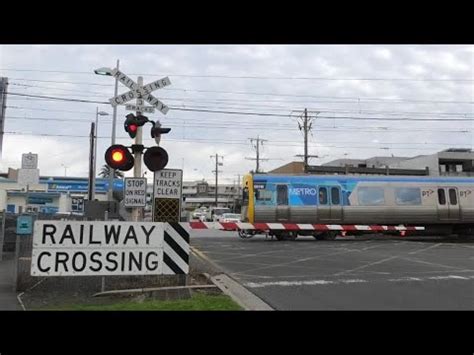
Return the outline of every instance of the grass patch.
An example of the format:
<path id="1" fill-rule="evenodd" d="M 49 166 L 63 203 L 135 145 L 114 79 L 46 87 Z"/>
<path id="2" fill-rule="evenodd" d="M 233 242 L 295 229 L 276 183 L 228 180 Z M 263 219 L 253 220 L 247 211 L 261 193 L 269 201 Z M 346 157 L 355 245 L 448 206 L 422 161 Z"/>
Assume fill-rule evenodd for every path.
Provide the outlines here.
<path id="1" fill-rule="evenodd" d="M 107 304 L 73 304 L 42 308 L 42 310 L 85 311 L 185 311 L 200 310 L 205 311 L 224 310 L 226 311 L 239 310 L 243 309 L 229 297 L 225 295 L 217 295 L 195 294 L 189 299 L 168 301 L 152 300 L 146 300 L 142 302 L 136 302 L 130 301 Z"/>

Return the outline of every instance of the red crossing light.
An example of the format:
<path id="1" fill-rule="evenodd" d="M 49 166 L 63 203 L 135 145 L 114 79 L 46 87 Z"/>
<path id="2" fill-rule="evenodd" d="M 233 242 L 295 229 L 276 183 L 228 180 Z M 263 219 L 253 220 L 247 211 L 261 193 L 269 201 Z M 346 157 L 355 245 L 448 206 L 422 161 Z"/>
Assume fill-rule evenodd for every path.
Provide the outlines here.
<path id="1" fill-rule="evenodd" d="M 130 152 L 125 146 L 121 145 L 111 145 L 107 150 L 105 154 L 105 158 L 106 162 L 111 168 L 116 170 L 127 171 L 131 169 L 134 165 L 134 158 Z"/>

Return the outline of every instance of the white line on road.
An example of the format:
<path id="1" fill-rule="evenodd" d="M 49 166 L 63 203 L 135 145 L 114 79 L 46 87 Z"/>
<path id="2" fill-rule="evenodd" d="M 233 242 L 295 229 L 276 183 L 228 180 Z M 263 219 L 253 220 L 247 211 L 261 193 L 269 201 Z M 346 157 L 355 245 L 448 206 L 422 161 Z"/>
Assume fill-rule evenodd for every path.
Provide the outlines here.
<path id="1" fill-rule="evenodd" d="M 362 279 L 350 279 L 328 280 L 322 280 L 324 279 L 317 280 L 295 281 L 252 282 L 248 282 L 243 285 L 250 288 L 261 288 L 274 286 L 281 287 L 313 286 L 322 285 L 328 285 L 347 284 L 375 282 L 385 281 L 392 282 L 408 282 L 415 281 L 420 282 L 434 280 L 470 280 L 474 279 L 474 275 L 470 276 L 447 275 L 443 276 L 419 277 L 405 277 L 390 279 L 378 279 L 370 281 Z"/>
<path id="2" fill-rule="evenodd" d="M 407 253 L 410 254 L 416 254 L 421 252 L 426 251 L 430 249 L 435 248 L 443 244 L 444 243 L 437 243 L 437 244 L 429 246 L 429 247 L 421 249 L 411 252 Z"/>

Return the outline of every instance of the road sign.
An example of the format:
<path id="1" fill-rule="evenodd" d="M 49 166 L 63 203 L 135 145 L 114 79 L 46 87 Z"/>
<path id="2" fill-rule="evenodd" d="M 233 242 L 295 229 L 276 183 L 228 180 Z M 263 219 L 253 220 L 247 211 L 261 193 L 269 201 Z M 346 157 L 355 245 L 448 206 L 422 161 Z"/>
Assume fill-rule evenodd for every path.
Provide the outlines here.
<path id="1" fill-rule="evenodd" d="M 141 105 L 142 106 L 132 105 L 126 105 L 126 110 L 133 111 L 135 111 L 143 113 L 154 113 L 155 111 L 154 107 L 149 106 L 145 106 Z"/>
<path id="2" fill-rule="evenodd" d="M 182 170 L 172 169 L 162 169 L 164 170 L 155 171 L 154 176 L 153 214 L 153 221 L 158 222 L 179 222 L 181 217 L 182 193 Z"/>
<path id="3" fill-rule="evenodd" d="M 29 215 L 19 215 L 17 219 L 16 234 L 23 235 L 31 235 L 33 232 L 32 228 L 33 226 L 33 216 Z"/>
<path id="4" fill-rule="evenodd" d="M 17 176 L 17 183 L 22 186 L 25 186 L 29 184 L 38 184 L 39 182 L 39 169 L 18 169 Z"/>
<path id="5" fill-rule="evenodd" d="M 182 195 L 182 170 L 174 169 L 162 169 L 164 170 L 155 171 L 154 176 L 154 198 L 169 198 L 171 199 L 176 198 L 181 199 Z"/>
<path id="6" fill-rule="evenodd" d="M 138 108 L 143 102 L 142 98 L 154 106 L 164 114 L 168 112 L 169 108 L 163 103 L 152 95 L 151 92 L 169 85 L 171 85 L 170 79 L 167 77 L 160 79 L 146 85 L 140 86 L 126 75 L 115 68 L 111 73 L 114 77 L 119 78 L 117 79 L 132 90 L 109 99 L 112 106 L 122 105 L 131 100 L 136 99 L 141 101 L 137 104 Z M 142 112 L 148 112 L 147 110 Z"/>
<path id="7" fill-rule="evenodd" d="M 146 94 L 148 95 L 144 96 L 144 99 L 152 105 L 156 107 L 158 110 L 164 114 L 165 114 L 168 112 L 169 108 L 159 100 L 152 95 L 150 94 Z"/>
<path id="8" fill-rule="evenodd" d="M 146 207 L 146 198 L 147 178 L 125 178 L 124 189 L 124 203 L 125 207 Z"/>
<path id="9" fill-rule="evenodd" d="M 143 222 L 97 221 L 92 222 L 84 221 L 43 221 L 36 221 L 34 226 L 31 276 L 90 276 L 113 275 L 134 275 L 187 274 L 189 270 L 189 235 L 183 227 L 178 224 Z"/>
<path id="10" fill-rule="evenodd" d="M 38 154 L 35 154 L 29 153 L 27 154 L 22 154 L 22 164 L 21 168 L 24 169 L 37 169 L 38 161 Z"/>
<path id="11" fill-rule="evenodd" d="M 111 71 L 112 76 L 116 78 L 122 83 L 126 86 L 133 90 L 137 89 L 138 88 L 138 84 L 135 82 L 125 74 L 116 68 Z"/>

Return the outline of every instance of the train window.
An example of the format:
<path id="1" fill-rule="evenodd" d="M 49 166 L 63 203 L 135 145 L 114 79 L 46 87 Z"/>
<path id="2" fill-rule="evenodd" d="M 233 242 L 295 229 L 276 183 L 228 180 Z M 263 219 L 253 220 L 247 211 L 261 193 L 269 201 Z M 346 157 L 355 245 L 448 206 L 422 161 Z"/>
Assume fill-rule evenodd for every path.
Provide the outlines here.
<path id="1" fill-rule="evenodd" d="M 288 189 L 286 185 L 277 185 L 277 205 L 288 205 Z"/>
<path id="2" fill-rule="evenodd" d="M 256 190 L 255 194 L 258 201 L 271 201 L 272 197 L 272 192 L 273 191 L 260 189 L 261 190 Z"/>
<path id="3" fill-rule="evenodd" d="M 319 190 L 319 204 L 322 205 L 327 205 L 328 203 L 327 189 L 324 187 L 320 187 Z"/>
<path id="4" fill-rule="evenodd" d="M 456 190 L 454 188 L 450 188 L 449 191 L 449 196 L 450 204 L 453 205 L 457 205 L 457 197 Z"/>
<path id="5" fill-rule="evenodd" d="M 421 192 L 420 188 L 410 188 L 405 187 L 401 188 L 395 188 L 395 200 L 397 205 L 421 205 Z"/>
<path id="6" fill-rule="evenodd" d="M 439 203 L 440 205 L 444 205 L 446 204 L 446 200 L 445 191 L 444 189 L 438 189 L 438 197 Z"/>
<path id="7" fill-rule="evenodd" d="M 385 203 L 384 194 L 384 189 L 379 187 L 359 187 L 358 189 L 358 193 L 359 205 L 368 205 L 366 206 L 375 205 L 382 205 Z"/>
<path id="8" fill-rule="evenodd" d="M 334 205 L 339 205 L 340 203 L 340 192 L 339 188 L 335 187 L 332 187 L 331 190 L 331 203 Z"/>

